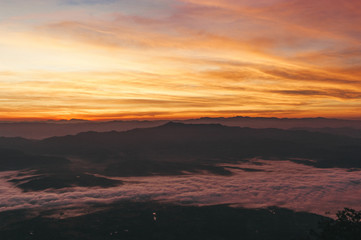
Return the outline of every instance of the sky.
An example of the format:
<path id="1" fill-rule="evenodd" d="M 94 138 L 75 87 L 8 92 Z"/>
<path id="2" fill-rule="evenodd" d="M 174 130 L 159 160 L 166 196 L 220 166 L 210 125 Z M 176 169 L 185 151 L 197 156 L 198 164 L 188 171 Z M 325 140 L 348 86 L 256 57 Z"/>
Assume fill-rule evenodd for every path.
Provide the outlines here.
<path id="1" fill-rule="evenodd" d="M 92 120 L 113 119 L 176 119 L 202 117 L 256 116 L 261 117 L 324 117 L 361 119 L 361 13 L 361 1 L 353 0 L 141 0 L 0 0 L 0 120 L 51 119 L 66 119 L 79 118 Z"/>

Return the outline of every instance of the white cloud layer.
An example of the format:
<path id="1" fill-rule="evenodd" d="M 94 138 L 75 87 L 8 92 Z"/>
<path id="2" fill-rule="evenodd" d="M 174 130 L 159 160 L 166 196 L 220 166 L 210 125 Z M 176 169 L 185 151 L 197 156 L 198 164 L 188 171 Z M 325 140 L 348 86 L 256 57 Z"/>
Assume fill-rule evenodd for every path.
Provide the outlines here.
<path id="1" fill-rule="evenodd" d="M 125 184 L 117 187 L 107 188 L 93 188 L 77 187 L 59 190 L 50 190 L 38 192 L 24 192 L 7 182 L 11 178 L 16 175 L 16 172 L 2 172 L 0 176 L 0 212 L 13 209 L 47 207 L 57 207 L 88 204 L 89 203 L 108 203 L 120 200 L 131 200 L 135 201 L 154 200 L 190 205 L 198 205 L 229 204 L 250 208 L 255 208 L 271 206 L 276 206 L 288 208 L 298 211 L 304 211 L 333 216 L 336 211 L 346 207 L 361 209 L 361 178 L 360 171 L 352 171 L 345 169 L 332 168 L 328 169 L 315 168 L 287 161 L 259 161 L 264 165 L 257 165 L 253 163 L 244 163 L 233 167 L 258 169 L 264 171 L 246 171 L 239 169 L 232 169 L 234 176 L 222 176 L 206 174 L 200 174 L 176 176 L 160 176 L 120 178 Z"/>

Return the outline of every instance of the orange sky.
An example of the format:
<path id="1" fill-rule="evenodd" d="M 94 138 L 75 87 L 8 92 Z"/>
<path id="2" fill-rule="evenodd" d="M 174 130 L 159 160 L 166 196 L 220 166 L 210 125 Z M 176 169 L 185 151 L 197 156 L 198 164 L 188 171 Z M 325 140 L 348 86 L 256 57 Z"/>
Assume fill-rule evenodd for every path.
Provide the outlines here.
<path id="1" fill-rule="evenodd" d="M 361 1 L 323 0 L 142 0 L 134 1 L 108 0 L 22 0 L 0 1 L 0 119 L 69 119 L 73 118 L 94 119 L 145 119 L 188 118 L 208 116 L 231 116 L 316 117 L 361 118 L 361 12 Z"/>

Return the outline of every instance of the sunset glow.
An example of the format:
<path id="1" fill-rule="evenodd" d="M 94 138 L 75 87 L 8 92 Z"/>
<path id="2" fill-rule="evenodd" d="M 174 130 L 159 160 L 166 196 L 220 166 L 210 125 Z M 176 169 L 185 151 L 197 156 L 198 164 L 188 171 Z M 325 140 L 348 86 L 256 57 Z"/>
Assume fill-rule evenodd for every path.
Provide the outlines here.
<path id="1" fill-rule="evenodd" d="M 126 1 L 118 0 L 27 0 L 0 1 L 0 120 L 30 119 L 66 119 L 77 118 L 97 120 L 102 119 L 160 119 L 247 115 L 273 117 L 329 117 L 361 119 L 361 1 L 319 0 L 149 0 Z"/>

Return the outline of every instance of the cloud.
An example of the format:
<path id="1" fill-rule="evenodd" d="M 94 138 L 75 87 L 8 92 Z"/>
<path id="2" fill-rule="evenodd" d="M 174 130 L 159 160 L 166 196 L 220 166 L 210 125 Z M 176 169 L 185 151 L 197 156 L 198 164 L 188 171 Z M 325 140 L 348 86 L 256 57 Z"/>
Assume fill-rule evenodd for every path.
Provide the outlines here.
<path id="1" fill-rule="evenodd" d="M 61 0 L 62 5 L 63 4 L 78 5 L 86 4 L 84 5 L 104 4 L 108 4 L 117 2 L 120 0 Z"/>
<path id="2" fill-rule="evenodd" d="M 216 114 L 226 114 L 230 116 L 241 113 L 264 114 L 273 113 L 280 117 L 291 116 L 323 116 L 354 117 L 360 105 L 359 94 L 361 90 L 360 68 L 361 53 L 359 46 L 361 29 L 356 23 L 360 22 L 360 3 L 356 1 L 302 1 L 298 0 L 240 1 L 227 0 L 129 1 L 75 1 L 61 1 L 66 4 L 57 9 L 50 2 L 38 13 L 9 19 L 6 25 L 0 25 L 0 61 L 4 63 L 0 67 L 2 115 L 16 117 L 34 115 L 53 118 L 60 116 L 64 118 L 82 117 L 87 118 L 111 116 L 154 116 L 159 113 L 158 117 L 210 116 Z M 18 109 L 25 110 L 21 114 Z"/>
<path id="3" fill-rule="evenodd" d="M 328 169 L 316 168 L 286 161 L 270 161 L 256 160 L 259 164 L 252 162 L 231 166 L 236 167 L 256 169 L 261 171 L 244 171 L 240 169 L 232 168 L 233 176 L 224 176 L 204 174 L 195 174 L 179 176 L 160 176 L 120 178 L 125 184 L 117 187 L 107 188 L 91 188 L 77 187 L 60 190 L 50 190 L 39 192 L 22 192 L 8 182 L 17 172 L 2 172 L 0 188 L 0 212 L 13 209 L 50 207 L 73 206 L 95 203 L 107 203 L 120 200 L 143 201 L 153 200 L 193 205 L 231 204 L 238 206 L 254 208 L 272 206 L 284 207 L 300 211 L 305 211 L 323 214 L 327 211 L 335 212 L 344 207 L 361 208 L 359 197 L 361 193 L 360 186 L 361 177 L 358 171 L 350 171 L 334 168 Z"/>
<path id="4" fill-rule="evenodd" d="M 361 92 L 354 91 L 350 90 L 330 89 L 326 89 L 324 90 L 280 90 L 272 91 L 270 92 L 291 95 L 312 96 L 337 97 L 335 98 L 345 99 L 360 99 L 361 97 Z"/>

